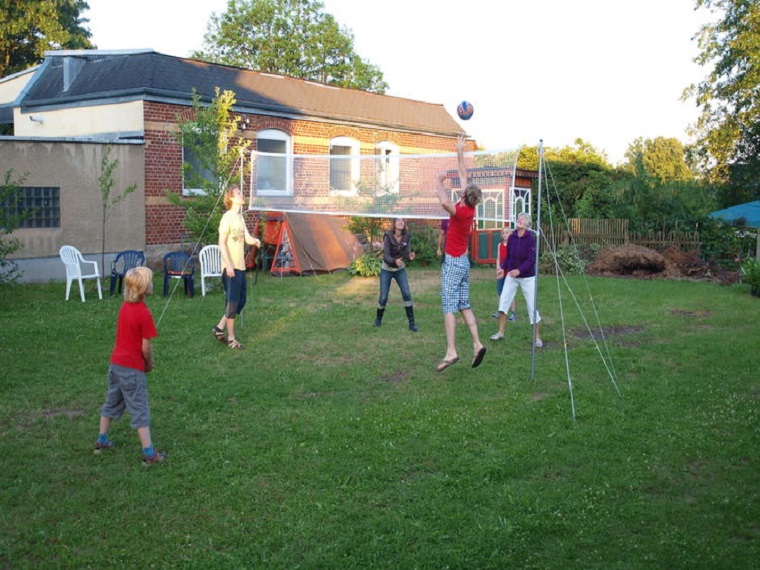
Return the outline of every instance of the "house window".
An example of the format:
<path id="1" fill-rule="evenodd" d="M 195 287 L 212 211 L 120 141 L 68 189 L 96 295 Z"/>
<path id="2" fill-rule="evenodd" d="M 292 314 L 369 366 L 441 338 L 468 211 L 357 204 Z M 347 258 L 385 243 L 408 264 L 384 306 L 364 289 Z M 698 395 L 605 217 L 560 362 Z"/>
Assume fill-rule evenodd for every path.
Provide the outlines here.
<path id="1" fill-rule="evenodd" d="M 339 137 L 331 140 L 330 149 L 330 188 L 332 192 L 347 194 L 353 194 L 357 191 L 355 183 L 359 179 L 359 146 L 358 142 L 347 137 Z"/>
<path id="2" fill-rule="evenodd" d="M 12 217 L 26 215 L 24 219 L 20 221 L 18 228 L 60 228 L 60 187 L 20 187 L 18 195 L 18 202 L 14 205 L 10 199 L 6 199 L 5 209 L 7 216 Z"/>
<path id="3" fill-rule="evenodd" d="M 257 152 L 255 162 L 251 167 L 256 169 L 255 180 L 256 188 L 251 191 L 261 195 L 292 195 L 292 176 L 293 164 L 291 150 L 291 141 L 288 134 L 278 130 L 269 129 L 259 132 L 257 136 Z"/>
<path id="4" fill-rule="evenodd" d="M 482 200 L 477 207 L 477 227 L 482 230 L 493 229 L 498 229 L 504 226 L 503 214 L 504 212 L 504 190 L 498 189 L 486 190 L 485 188 L 482 192 Z"/>
<path id="5" fill-rule="evenodd" d="M 531 210 L 531 191 L 529 188 L 517 187 L 513 186 L 511 189 L 512 196 L 509 215 L 510 221 L 513 226 L 517 219 L 518 215 L 524 212 L 529 214 Z"/>
<path id="6" fill-rule="evenodd" d="M 183 195 L 187 196 L 194 195 L 205 195 L 207 191 L 203 188 L 204 182 L 212 188 L 216 188 L 217 182 L 214 175 L 213 162 L 209 163 L 208 158 L 200 156 L 198 153 L 202 152 L 200 137 L 193 141 L 188 141 L 186 134 L 183 138 L 182 156 L 183 164 L 182 168 L 183 178 Z"/>
<path id="7" fill-rule="evenodd" d="M 375 152 L 379 157 L 376 164 L 376 177 L 379 187 L 386 193 L 399 193 L 399 174 L 400 170 L 399 147 L 391 142 L 384 141 L 376 145 Z"/>

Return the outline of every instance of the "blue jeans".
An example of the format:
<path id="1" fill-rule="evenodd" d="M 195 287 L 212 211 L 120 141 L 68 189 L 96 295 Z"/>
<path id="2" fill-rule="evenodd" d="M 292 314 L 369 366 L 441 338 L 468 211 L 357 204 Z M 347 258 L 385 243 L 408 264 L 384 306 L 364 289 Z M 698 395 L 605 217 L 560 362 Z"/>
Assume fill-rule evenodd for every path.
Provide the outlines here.
<path id="1" fill-rule="evenodd" d="M 222 273 L 222 282 L 226 297 L 226 301 L 224 314 L 228 319 L 233 319 L 241 313 L 247 302 L 247 278 L 246 271 L 234 269 L 234 277 L 230 278 L 224 270 Z"/>
<path id="2" fill-rule="evenodd" d="M 406 307 L 412 306 L 412 297 L 405 267 L 396 271 L 388 271 L 381 268 L 380 279 L 380 294 L 378 302 L 378 308 L 384 309 L 387 303 L 391 281 L 395 279 L 399 287 Z"/>

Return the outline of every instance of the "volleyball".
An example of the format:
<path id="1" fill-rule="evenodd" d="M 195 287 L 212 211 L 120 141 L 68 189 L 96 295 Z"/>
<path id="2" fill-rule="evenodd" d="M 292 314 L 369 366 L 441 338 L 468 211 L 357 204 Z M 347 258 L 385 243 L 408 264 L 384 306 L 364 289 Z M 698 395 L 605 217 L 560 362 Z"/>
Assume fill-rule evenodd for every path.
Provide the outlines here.
<path id="1" fill-rule="evenodd" d="M 466 101 L 462 101 L 457 108 L 457 112 L 459 117 L 463 120 L 469 120 L 472 116 L 474 112 L 473 106 L 470 102 Z"/>

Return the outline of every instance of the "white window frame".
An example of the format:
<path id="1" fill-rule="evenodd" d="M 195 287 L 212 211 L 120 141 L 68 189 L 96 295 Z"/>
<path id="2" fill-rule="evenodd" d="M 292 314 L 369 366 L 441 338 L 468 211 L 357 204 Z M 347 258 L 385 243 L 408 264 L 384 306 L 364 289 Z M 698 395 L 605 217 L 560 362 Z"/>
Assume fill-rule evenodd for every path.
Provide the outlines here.
<path id="1" fill-rule="evenodd" d="M 285 151 L 284 155 L 285 161 L 285 188 L 271 188 L 263 189 L 259 187 L 258 180 L 258 173 L 254 177 L 253 172 L 253 160 L 251 166 L 252 171 L 250 179 L 251 187 L 251 195 L 268 196 L 291 196 L 293 193 L 293 165 L 292 140 L 291 136 L 287 133 L 278 129 L 265 129 L 257 133 L 257 141 L 260 139 L 272 140 L 285 142 Z M 256 160 L 259 161 L 280 153 L 268 153 L 263 155 L 256 153 Z"/>
<path id="2" fill-rule="evenodd" d="M 512 227 L 515 227 L 517 216 L 523 212 L 530 213 L 532 206 L 532 192 L 531 188 L 523 187 L 519 187 L 512 185 L 510 188 L 510 198 L 509 220 Z"/>
<path id="3" fill-rule="evenodd" d="M 504 210 L 504 197 L 505 191 L 502 189 L 482 189 L 482 200 L 477 207 L 477 226 L 478 230 L 498 229 L 504 226 L 503 214 Z M 493 210 L 494 216 L 488 216 L 486 212 L 486 208 Z"/>
<path id="4" fill-rule="evenodd" d="M 375 145 L 376 153 L 378 156 L 377 161 L 378 181 L 380 186 L 388 189 L 389 193 L 398 194 L 400 185 L 400 149 L 397 145 L 389 141 L 383 141 Z"/>
<path id="5" fill-rule="evenodd" d="M 337 189 L 330 187 L 330 194 L 338 196 L 353 196 L 357 194 L 357 188 L 356 184 L 360 177 L 360 145 L 358 141 L 349 137 L 336 137 L 330 140 L 330 152 L 334 146 L 349 147 L 351 151 L 350 158 L 336 158 L 333 157 L 331 151 L 329 162 L 331 169 L 333 160 L 346 160 L 350 161 L 350 177 L 351 175 L 350 189 Z M 328 171 L 328 178 L 330 173 Z"/>

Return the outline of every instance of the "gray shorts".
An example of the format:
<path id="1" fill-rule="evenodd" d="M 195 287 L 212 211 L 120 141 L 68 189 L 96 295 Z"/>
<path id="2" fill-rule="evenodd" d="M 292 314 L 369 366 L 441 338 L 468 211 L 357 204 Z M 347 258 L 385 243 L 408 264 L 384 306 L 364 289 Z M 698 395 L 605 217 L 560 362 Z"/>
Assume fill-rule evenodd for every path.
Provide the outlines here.
<path id="1" fill-rule="evenodd" d="M 129 412 L 131 419 L 131 428 L 149 427 L 150 419 L 150 411 L 148 402 L 147 379 L 145 372 L 134 369 L 110 364 L 108 371 L 108 386 L 104 403 L 101 409 L 101 416 L 113 419 L 119 419 L 123 414 L 126 408 Z"/>

